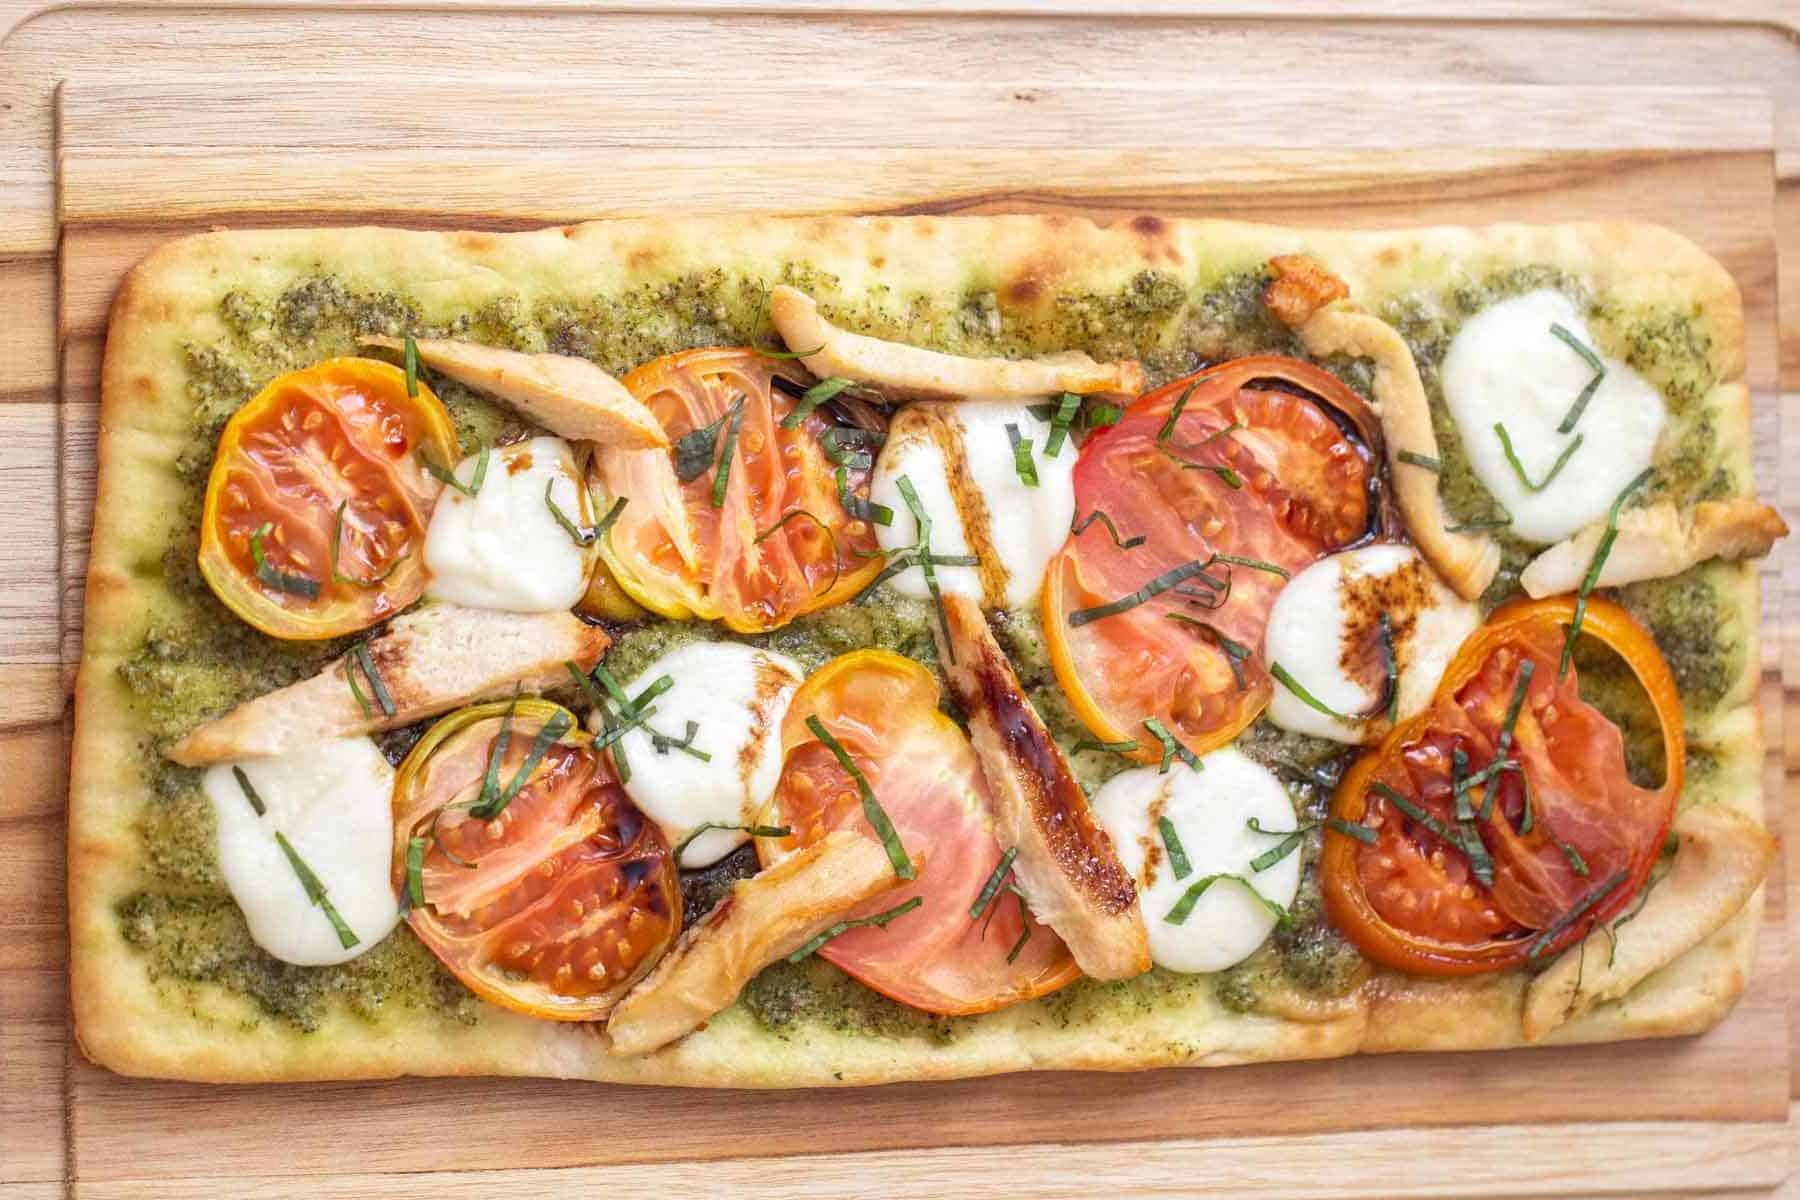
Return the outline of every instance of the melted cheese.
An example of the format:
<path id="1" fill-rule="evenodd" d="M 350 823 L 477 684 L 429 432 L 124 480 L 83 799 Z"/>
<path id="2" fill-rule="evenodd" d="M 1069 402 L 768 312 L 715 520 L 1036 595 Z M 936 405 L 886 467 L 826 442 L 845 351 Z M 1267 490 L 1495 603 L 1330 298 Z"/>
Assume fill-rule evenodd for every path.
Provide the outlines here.
<path id="1" fill-rule="evenodd" d="M 1360 714 L 1380 702 L 1386 684 L 1380 649 L 1379 615 L 1386 613 L 1393 629 L 1395 655 L 1399 670 L 1399 716 L 1403 719 L 1424 709 L 1455 651 L 1480 622 L 1479 608 L 1449 590 L 1411 547 L 1384 543 L 1331 555 L 1301 571 L 1282 589 L 1272 607 L 1264 641 L 1264 662 L 1277 663 L 1315 698 L 1342 714 Z M 1268 711 L 1271 721 L 1285 729 L 1349 744 L 1377 740 L 1389 727 L 1383 722 L 1344 722 L 1317 711 L 1276 680 Z"/>
<path id="2" fill-rule="evenodd" d="M 336 964 L 355 958 L 383 940 L 398 921 L 398 899 L 391 883 L 393 770 L 370 739 L 359 737 L 322 742 L 279 756 L 211 766 L 202 777 L 202 787 L 215 812 L 219 867 L 256 943 L 278 959 L 304 966 Z M 327 899 L 359 940 L 345 948 L 323 908 L 314 905 L 274 834 L 279 831 L 325 887 Z M 233 772 L 234 765 L 243 772 L 266 809 L 259 817 Z"/>
<path id="3" fill-rule="evenodd" d="M 649 728 L 637 727 L 619 739 L 631 772 L 626 791 L 676 847 L 702 824 L 755 825 L 778 783 L 782 761 L 779 728 L 789 701 L 805 675 L 798 663 L 784 655 L 731 642 L 695 642 L 661 655 L 624 688 L 634 698 L 659 677 L 668 674 L 674 685 L 650 702 Z M 684 850 L 678 865 L 690 869 L 709 865 L 744 843 L 751 835 L 738 829 L 713 829 L 699 835 Z M 697 725 L 692 747 L 711 756 L 706 762 L 672 747 L 658 752 L 652 732 L 682 738 L 689 720 Z"/>
<path id="4" fill-rule="evenodd" d="M 1128 770 L 1104 784 L 1093 800 L 1094 813 L 1111 837 L 1121 863 L 1137 882 L 1153 962 L 1166 969 L 1192 973 L 1220 971 L 1246 958 L 1262 944 L 1277 923 L 1274 915 L 1236 880 L 1220 879 L 1210 884 L 1181 924 L 1165 919 L 1191 887 L 1209 875 L 1234 875 L 1248 881 L 1258 894 L 1285 908 L 1292 905 L 1300 881 L 1301 855 L 1297 849 L 1263 871 L 1253 871 L 1250 861 L 1282 842 L 1280 837 L 1250 829 L 1252 818 L 1266 831 L 1292 831 L 1297 827 L 1293 806 L 1279 778 L 1231 746 L 1203 756 L 1199 772 L 1177 763 L 1164 775 L 1148 767 Z M 1177 879 L 1157 823 L 1165 817 L 1173 823 L 1191 870 Z"/>
<path id="5" fill-rule="evenodd" d="M 1073 436 L 1067 438 L 1054 459 L 1043 454 L 1050 428 L 1022 403 L 973 400 L 941 407 L 948 415 L 942 427 L 954 441 L 951 456 L 929 436 L 894 436 L 882 450 L 871 479 L 871 499 L 895 510 L 893 525 L 877 528 L 881 548 L 891 551 L 917 544 L 917 526 L 901 495 L 897 482 L 903 474 L 911 481 L 932 524 L 930 540 L 934 554 L 968 554 L 990 545 L 1005 575 L 1003 606 L 1016 609 L 1035 606 L 1046 566 L 1067 537 L 1074 513 L 1073 469 L 1077 455 Z M 984 600 L 979 569 L 939 566 L 936 571 L 941 590 Z M 1038 486 L 1029 486 L 1019 477 L 1007 424 L 1032 441 Z M 930 595 L 920 568 L 904 570 L 892 582 L 898 591 L 917 598 Z M 972 539 L 965 527 L 965 511 L 980 514 L 985 526 Z M 950 463 L 956 459 L 963 467 L 952 480 Z"/>
<path id="6" fill-rule="evenodd" d="M 1495 304 L 1468 320 L 1451 342 L 1440 371 L 1446 405 L 1456 423 L 1473 472 L 1512 518 L 1510 533 L 1529 542 L 1555 543 L 1603 516 L 1618 493 L 1649 464 L 1667 417 L 1662 399 L 1654 387 L 1622 361 L 1600 355 L 1607 371 L 1573 431 L 1566 435 L 1556 432 L 1594 372 L 1582 356 L 1550 331 L 1558 324 L 1598 354 L 1598 346 L 1572 302 L 1558 290 L 1542 289 Z M 1541 491 L 1529 491 L 1508 461 L 1493 425 L 1503 422 L 1525 473 L 1534 482 L 1543 482 L 1566 447 L 1580 434 L 1584 440 L 1550 484 Z"/>
<path id="7" fill-rule="evenodd" d="M 555 437 L 540 437 L 492 450 L 483 484 L 474 498 L 445 486 L 432 513 L 425 544 L 425 561 L 430 574 L 427 596 L 466 607 L 527 613 L 567 610 L 580 599 L 586 587 L 591 551 L 580 547 L 558 523 L 545 501 L 546 486 L 561 511 L 576 525 L 589 524 L 589 507 L 568 444 Z M 467 486 L 473 478 L 476 457 L 459 462 L 454 475 Z"/>

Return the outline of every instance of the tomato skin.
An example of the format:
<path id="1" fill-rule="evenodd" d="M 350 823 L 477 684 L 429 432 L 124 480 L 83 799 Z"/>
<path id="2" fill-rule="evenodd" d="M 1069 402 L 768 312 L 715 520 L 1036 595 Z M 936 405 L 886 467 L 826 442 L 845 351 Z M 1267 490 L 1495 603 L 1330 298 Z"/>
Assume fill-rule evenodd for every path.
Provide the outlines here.
<path id="1" fill-rule="evenodd" d="M 417 935 L 462 982 L 483 999 L 534 1017 L 568 1021 L 600 1020 L 671 946 L 682 924 L 681 894 L 673 854 L 657 826 L 637 809 L 573 715 L 546 700 L 524 699 L 473 706 L 441 719 L 414 747 L 395 775 L 393 877 L 396 893 L 406 896 L 409 846 L 415 836 L 427 839 L 421 875 L 425 904 L 409 906 L 406 919 Z M 538 767 L 498 817 L 488 820 L 467 816 L 468 803 L 479 795 L 494 737 L 507 713 L 512 712 L 511 737 L 497 777 L 502 788 L 514 779 L 540 730 L 559 713 L 570 722 L 568 731 L 549 745 Z"/>
<path id="2" fill-rule="evenodd" d="M 1365 403 L 1332 375 L 1298 360 L 1262 355 L 1229 362 L 1158 388 L 1131 404 L 1120 422 L 1095 434 L 1082 447 L 1075 474 L 1078 520 L 1097 510 L 1108 513 L 1122 538 L 1143 537 L 1145 543 L 1126 549 L 1097 523 L 1070 537 L 1046 570 L 1042 607 L 1050 662 L 1079 719 L 1103 742 L 1136 740 L 1138 761 L 1157 762 L 1161 744 L 1144 734 L 1144 720 L 1155 718 L 1197 755 L 1228 743 L 1266 707 L 1273 685 L 1259 654 L 1268 612 L 1285 578 L 1275 573 L 1239 565 L 1215 568 L 1208 576 L 1229 579 L 1228 599 L 1212 608 L 1170 590 L 1125 612 L 1076 626 L 1070 614 L 1128 596 L 1165 572 L 1216 552 L 1266 561 L 1291 574 L 1333 550 L 1364 539 L 1377 512 L 1379 431 Z M 1168 618 L 1173 612 L 1202 621 L 1251 651 L 1236 661 L 1211 634 Z M 1158 436 L 1177 403 L 1183 404 L 1170 446 Z M 1185 462 L 1232 471 L 1240 487 L 1214 470 L 1183 466 Z M 1270 383 L 1296 386 L 1323 403 L 1292 394 Z M 1339 416 L 1357 431 L 1355 439 L 1344 432 Z"/>
<path id="3" fill-rule="evenodd" d="M 370 358 L 335 358 L 275 378 L 233 416 L 221 434 L 205 497 L 198 560 L 202 574 L 222 602 L 247 623 L 275 637 L 312 641 L 353 633 L 395 614 L 421 596 L 426 584 L 422 542 L 439 486 L 412 458 L 423 453 L 447 468 L 459 457 L 456 436 L 448 412 L 421 380 L 413 397 L 406 394 L 404 371 Z M 316 598 L 271 585 L 257 576 L 252 537 L 267 522 L 271 527 L 261 546 L 272 569 L 317 584 Z M 333 580 L 331 550 L 340 502 L 346 515 L 339 545 L 339 572 L 356 583 Z"/>
<path id="4" fill-rule="evenodd" d="M 1647 879 L 1668 833 L 1684 778 L 1685 740 L 1679 695 L 1672 675 L 1650 636 L 1623 608 L 1590 597 L 1581 629 L 1619 653 L 1641 684 L 1662 726 L 1667 775 L 1655 790 L 1637 789 L 1625 776 L 1620 734 L 1606 719 L 1579 699 L 1573 668 L 1565 680 L 1555 678 L 1564 631 L 1574 616 L 1573 596 L 1504 605 L 1465 643 L 1447 669 L 1431 707 L 1394 730 L 1381 746 L 1362 755 L 1342 779 L 1331 809 L 1335 819 L 1378 828 L 1374 846 L 1328 828 L 1321 866 L 1327 916 L 1368 957 L 1398 970 L 1431 975 L 1467 975 L 1496 971 L 1553 956 L 1625 908 Z M 1477 823 L 1495 863 L 1495 886 L 1483 887 L 1458 849 L 1423 850 L 1440 843 L 1372 788 L 1381 780 L 1442 821 L 1447 814 L 1441 759 L 1455 739 L 1481 739 L 1497 728 L 1525 656 L 1536 664 L 1512 751 L 1525 765 L 1523 785 L 1507 771 L 1492 821 Z M 1531 953 L 1542 933 L 1616 874 L 1624 878 L 1558 935 Z M 1532 829 L 1521 834 L 1526 786 L 1534 799 Z M 1577 871 L 1558 839 L 1576 846 L 1587 873 Z M 1476 770 L 1492 755 L 1472 759 Z"/>
<path id="5" fill-rule="evenodd" d="M 917 879 L 861 905 L 846 916 L 867 916 L 920 897 L 921 906 L 883 928 L 852 929 L 824 945 L 817 953 L 868 986 L 901 1003 L 945 1016 L 984 1013 L 1048 993 L 1080 977 L 1079 969 L 1058 935 L 1029 915 L 1017 897 L 1003 890 L 979 922 L 968 913 L 1003 854 L 987 814 L 986 784 L 973 750 L 960 728 L 938 709 L 939 683 L 927 667 L 885 651 L 864 650 L 839 656 L 814 673 L 795 695 L 783 723 L 784 773 L 762 821 L 792 827 L 790 838 L 755 840 L 764 866 L 840 827 L 872 834 L 855 783 L 805 724 L 816 716 L 862 770 L 920 872 Z"/>
<path id="6" fill-rule="evenodd" d="M 679 450 L 624 450 L 599 446 L 593 461 L 593 487 L 602 512 L 622 496 L 629 502 L 600 548 L 603 560 L 617 584 L 635 603 L 671 619 L 719 620 L 737 632 L 764 632 L 853 597 L 882 569 L 875 532 L 868 522 L 850 517 L 839 500 L 834 468 L 819 440 L 833 425 L 822 412 L 814 412 L 792 431 L 781 425 L 797 402 L 774 384 L 782 364 L 747 347 L 684 351 L 645 363 L 625 376 L 622 383 L 652 410 L 673 443 L 727 415 L 740 395 L 744 405 L 722 506 L 712 505 L 718 459 L 729 440 L 724 426 L 718 431 L 712 465 L 685 484 L 674 474 Z M 866 498 L 869 468 L 846 469 L 847 486 Z M 809 517 L 782 518 L 802 509 Z"/>

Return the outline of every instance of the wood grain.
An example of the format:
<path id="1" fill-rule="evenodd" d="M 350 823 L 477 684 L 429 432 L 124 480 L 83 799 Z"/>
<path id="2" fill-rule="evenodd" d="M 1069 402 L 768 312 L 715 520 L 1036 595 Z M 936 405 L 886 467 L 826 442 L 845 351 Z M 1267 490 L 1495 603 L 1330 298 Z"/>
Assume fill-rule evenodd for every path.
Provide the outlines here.
<path id="1" fill-rule="evenodd" d="M 501 228 L 606 213 L 693 209 L 990 211 L 1071 206 L 1104 215 L 1147 209 L 1348 225 L 1612 215 L 1668 220 L 1709 246 L 1745 285 L 1758 390 L 1777 388 L 1773 227 L 1800 253 L 1800 56 L 1783 5 L 1476 0 L 1447 22 L 1424 0 L 1330 6 L 1387 19 L 1346 23 L 1293 19 L 1322 5 L 1134 3 L 1093 22 L 1091 3 L 1026 16 L 1010 3 L 932 4 L 909 16 L 886 4 L 784 4 L 806 15 L 752 11 L 729 1 L 595 13 L 305 11 L 249 5 L 145 13 L 127 6 L 43 13 L 0 43 L 0 405 L 54 408 L 58 334 L 45 318 L 59 227 L 52 185 L 60 161 L 68 240 L 61 453 L 82 463 L 104 310 L 117 274 L 152 240 L 217 220 L 254 224 L 377 219 Z M 61 1054 L 61 916 L 25 902 L 15 954 L 0 948 L 0 1138 L 0 1179 L 25 1152 L 35 1194 L 78 1171 L 71 1195 L 219 1195 L 219 1178 L 258 1174 L 232 1191 L 260 1195 L 515 1195 L 627 1185 L 719 1193 L 856 1194 L 869 1179 L 944 1192 L 1064 1195 L 1093 1188 L 1140 1196 L 1269 1188 L 1296 1194 L 1443 1194 L 1447 1158 L 1470 1195 L 1766 1187 L 1786 1168 L 1769 1058 L 1800 989 L 1800 962 L 1783 984 L 1779 882 L 1755 988 L 1725 1027 L 1697 1041 L 1504 1055 L 1431 1057 L 1118 1077 L 1036 1076 L 813 1098 L 638 1092 L 522 1080 L 247 1090 L 135 1083 L 74 1063 L 66 1150 L 62 1091 L 41 1086 Z M 78 648 L 78 589 L 90 479 L 75 469 L 48 498 L 0 518 L 30 563 L 62 562 L 47 585 L 0 562 L 0 725 L 59 712 L 58 669 Z M 0 806 L 0 855 L 30 863 L 20 895 L 60 891 L 60 730 L 42 725 L 3 735 L 0 778 L 24 772 L 19 812 Z M 1766 596 L 1771 798 L 1800 770 L 1800 720 L 1783 720 L 1784 680 L 1800 680 L 1800 575 L 1771 566 Z M 984 115 L 1007 124 L 1010 158 L 968 116 L 938 108 L 944 127 L 876 137 L 871 97 L 956 82 Z M 745 112 L 795 94 L 794 84 L 858 91 L 849 122 L 814 139 L 801 115 L 773 114 L 790 140 L 773 144 L 726 108 L 733 83 Z M 1759 471 L 1798 509 L 1800 427 L 1759 394 Z M 442 1132 L 524 1122 L 544 1120 L 558 1173 L 519 1172 L 517 1145 L 446 1140 Z M 1395 1113 L 1423 1129 L 1371 1132 L 1310 1115 L 1350 1092 L 1399 1097 Z M 1577 107 L 1582 88 L 1714 90 L 1724 83 L 1718 106 L 1689 91 L 1657 98 L 1658 119 Z M 1787 389 L 1800 390 L 1800 269 L 1781 279 Z M 1498 89 L 1485 126 L 1472 131 L 1430 94 L 1439 85 Z M 397 78 L 414 82 L 413 114 L 369 114 L 362 86 Z M 618 1108 L 677 1133 L 670 1146 L 607 1142 Z M 1168 92 L 1153 134 L 1129 123 L 1132 90 Z M 1521 1112 L 1529 1128 L 1459 1130 L 1465 1111 Z M 1280 78 L 1333 82 L 1289 106 L 1263 93 Z M 741 1158 L 744 1128 L 789 1130 L 768 1147 L 775 1158 Z M 0 441 L 0 470 L 36 489 L 28 457 Z M 995 1153 L 995 1141 L 1079 1141 L 1054 1153 Z M 474 85 L 513 97 L 492 112 L 452 100 Z M 51 147 L 53 88 L 69 99 L 60 160 Z M 1058 121 L 1105 141 L 1074 150 L 1050 135 Z M 238 119 L 219 102 L 262 92 L 255 119 Z M 1263 1140 L 1233 1104 L 1298 1136 Z M 1719 112 L 1757 122 L 1710 142 Z M 1383 112 L 1366 101 L 1378 89 L 1420 111 Z M 31 437 L 45 418 L 26 415 L 8 427 Z M 1573 131 L 1530 125 L 1552 109 Z M 0 0 L 0 29 L 27 5 Z M 1349 139 L 1321 155 L 1321 129 Z"/>

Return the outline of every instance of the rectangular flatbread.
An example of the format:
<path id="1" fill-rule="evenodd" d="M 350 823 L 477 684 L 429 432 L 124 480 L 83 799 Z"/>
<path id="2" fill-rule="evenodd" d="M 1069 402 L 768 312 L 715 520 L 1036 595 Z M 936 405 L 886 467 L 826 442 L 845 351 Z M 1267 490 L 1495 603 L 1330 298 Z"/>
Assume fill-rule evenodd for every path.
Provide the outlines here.
<path id="1" fill-rule="evenodd" d="M 699 1031 L 645 1057 L 612 1056 L 595 1025 L 537 1020 L 476 999 L 402 925 L 370 953 L 338 967 L 278 963 L 255 944 L 219 873 L 211 813 L 195 772 L 163 756 L 170 744 L 246 699 L 313 675 L 341 646 L 277 645 L 236 621 L 195 570 L 196 526 L 218 429 L 269 379 L 379 336 L 425 335 L 587 358 L 615 376 L 662 353 L 770 338 L 763 304 L 775 284 L 798 287 L 842 328 L 957 355 L 1018 357 L 1075 351 L 1142 364 L 1152 386 L 1230 356 L 1305 351 L 1270 303 L 1271 259 L 1302 254 L 1348 285 L 1349 302 L 1397 330 L 1420 373 L 1441 447 L 1445 505 L 1466 518 L 1469 470 L 1445 413 L 1438 374 L 1456 330 L 1490 304 L 1537 289 L 1557 289 L 1582 308 L 1600 348 L 1658 388 L 1670 412 L 1658 453 L 1660 495 L 1678 506 L 1754 495 L 1740 294 L 1722 267 L 1672 232 L 1640 225 L 1503 226 L 1350 233 L 1141 217 L 1104 228 L 1075 217 L 1036 215 L 962 218 L 839 218 L 610 221 L 507 234 L 369 228 L 211 232 L 165 244 L 129 273 L 114 307 L 105 352 L 96 504 L 71 770 L 69 861 L 73 1006 L 78 1040 L 91 1059 L 121 1073 L 216 1081 L 344 1079 L 403 1075 L 507 1074 L 717 1087 L 839 1086 L 1041 1069 L 1143 1069 L 1398 1051 L 1497 1048 L 1524 1044 L 1531 972 L 1425 979 L 1315 954 L 1300 933 L 1225 972 L 1088 981 L 979 1017 L 933 1017 L 890 1002 L 817 959 L 775 963 Z M 1761 822 L 1757 572 L 1752 562 L 1712 560 L 1614 593 L 1655 635 L 1681 687 L 1690 755 L 1681 811 L 1731 812 Z M 1752 968 L 1761 892 L 1677 958 L 1549 1031 L 1546 1042 L 1608 1041 L 1704 1031 L 1730 1011 Z M 441 385 L 465 445 L 491 440 L 509 418 L 471 389 Z M 1381 390 L 1383 364 L 1349 346 L 1318 361 L 1363 394 Z M 1293 914 L 1301 934 L 1319 923 L 1316 888 Z M 687 902 L 696 915 L 718 890 L 696 876 Z M 1608 955 L 1597 937 L 1577 950 L 1596 973 Z"/>

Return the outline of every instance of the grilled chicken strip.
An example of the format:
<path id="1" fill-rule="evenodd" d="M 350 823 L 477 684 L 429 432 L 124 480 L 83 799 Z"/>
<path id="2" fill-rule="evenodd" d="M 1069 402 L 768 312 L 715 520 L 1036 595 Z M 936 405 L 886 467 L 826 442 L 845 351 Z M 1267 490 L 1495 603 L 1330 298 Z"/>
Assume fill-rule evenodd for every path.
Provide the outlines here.
<path id="1" fill-rule="evenodd" d="M 965 358 L 849 332 L 830 323 L 820 313 L 814 299 L 786 285 L 774 287 L 769 302 L 770 319 L 790 350 L 815 352 L 803 355 L 801 362 L 819 378 L 840 377 L 875 386 L 893 400 L 985 398 L 998 399 L 1041 398 L 1059 393 L 1136 395 L 1144 388 L 1144 373 L 1137 362 L 1098 363 L 1083 352 L 1070 352 L 1030 359 Z"/>
<path id="2" fill-rule="evenodd" d="M 366 648 L 393 710 L 388 715 L 371 680 L 357 667 L 353 680 L 369 706 L 366 713 L 345 673 L 356 657 L 347 655 L 313 677 L 246 702 L 225 715 L 192 731 L 167 752 L 174 761 L 190 766 L 275 755 L 327 740 L 404 726 L 474 701 L 536 691 L 567 681 L 566 661 L 590 670 L 610 644 L 607 634 L 566 612 L 522 614 L 438 604 L 399 616 Z"/>
<path id="3" fill-rule="evenodd" d="M 1668 875 L 1652 887 L 1629 923 L 1612 922 L 1612 938 L 1588 936 L 1530 982 L 1523 1015 L 1523 1032 L 1527 1041 L 1535 1041 L 1599 1003 L 1620 998 L 1658 969 L 1663 968 L 1716 931 L 1741 910 L 1763 880 L 1777 848 L 1773 837 L 1749 817 L 1717 805 L 1699 805 L 1679 813 L 1672 828 L 1680 843 Z"/>
<path id="4" fill-rule="evenodd" d="M 586 359 L 552 354 L 529 354 L 455 340 L 426 339 L 415 342 L 421 360 L 444 375 L 504 400 L 530 420 L 567 439 L 593 441 L 626 449 L 666 448 L 670 441 L 655 416 L 617 380 Z M 360 344 L 402 350 L 402 340 L 383 336 L 361 337 Z"/>
<path id="5" fill-rule="evenodd" d="M 1603 565 L 1596 586 L 1615 587 L 1631 582 L 1672 576 L 1710 558 L 1739 559 L 1767 555 L 1774 542 L 1789 532 L 1781 513 L 1748 497 L 1718 502 L 1701 502 L 1685 513 L 1666 502 L 1624 512 L 1618 520 L 1617 537 Z M 1533 599 L 1579 589 L 1606 528 L 1602 520 L 1539 554 L 1522 572 L 1519 582 Z"/>
<path id="6" fill-rule="evenodd" d="M 614 1009 L 607 1026 L 610 1053 L 621 1057 L 649 1053 L 701 1027 L 711 1016 L 731 1005 L 747 982 L 770 963 L 794 952 L 835 923 L 844 912 L 899 883 L 883 846 L 873 839 L 851 830 L 838 830 L 739 883 L 705 917 L 687 929 L 666 957 Z"/>
<path id="7" fill-rule="evenodd" d="M 1064 940 L 1082 971 L 1097 979 L 1126 979 L 1150 969 L 1151 957 L 1134 883 L 1117 858 L 1108 834 L 1094 820 L 1087 799 L 1063 754 L 1031 704 L 974 599 L 947 594 L 942 598 L 949 635 L 938 629 L 939 651 L 953 696 L 969 718 L 971 739 L 991 790 L 998 841 L 1019 851 L 1012 867 L 1032 912 Z"/>

